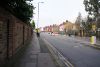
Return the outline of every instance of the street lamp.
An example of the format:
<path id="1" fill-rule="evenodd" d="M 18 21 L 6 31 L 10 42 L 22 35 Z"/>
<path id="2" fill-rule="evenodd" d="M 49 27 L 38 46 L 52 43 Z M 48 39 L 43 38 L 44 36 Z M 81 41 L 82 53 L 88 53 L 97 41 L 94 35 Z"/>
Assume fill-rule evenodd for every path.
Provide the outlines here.
<path id="1" fill-rule="evenodd" d="M 37 23 L 37 27 L 38 29 L 39 17 L 39 4 L 41 3 L 45 3 L 43 2 L 38 2 L 38 18 Z"/>

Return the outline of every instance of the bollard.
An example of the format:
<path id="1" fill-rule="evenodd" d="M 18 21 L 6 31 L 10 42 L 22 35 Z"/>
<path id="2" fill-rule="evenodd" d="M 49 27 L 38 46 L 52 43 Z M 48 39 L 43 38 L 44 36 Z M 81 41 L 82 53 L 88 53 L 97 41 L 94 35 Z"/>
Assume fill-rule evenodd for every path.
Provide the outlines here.
<path id="1" fill-rule="evenodd" d="M 91 40 L 91 44 L 94 44 L 92 45 L 96 44 L 96 25 L 94 23 L 92 26 L 92 30 L 91 34 L 92 32 Z"/>
<path id="2" fill-rule="evenodd" d="M 91 43 L 92 45 L 96 44 L 96 36 L 91 36 Z"/>

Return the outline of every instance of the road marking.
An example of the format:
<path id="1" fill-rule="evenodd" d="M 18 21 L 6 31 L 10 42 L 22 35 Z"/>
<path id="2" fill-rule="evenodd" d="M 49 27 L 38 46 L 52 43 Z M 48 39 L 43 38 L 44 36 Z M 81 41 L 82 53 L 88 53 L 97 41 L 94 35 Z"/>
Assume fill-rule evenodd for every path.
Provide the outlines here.
<path id="1" fill-rule="evenodd" d="M 78 46 L 73 46 L 76 47 L 80 47 Z"/>
<path id="2" fill-rule="evenodd" d="M 76 45 L 72 47 L 78 48 L 76 47 L 82 47 L 84 45 Z"/>
<path id="3" fill-rule="evenodd" d="M 74 67 L 74 65 L 66 59 L 54 46 L 51 45 L 46 39 L 43 39 L 47 46 L 53 56 L 53 55 L 54 57 L 57 58 L 56 60 L 59 60 L 62 61 L 67 67 Z M 58 58 L 57 58 L 58 57 Z"/>

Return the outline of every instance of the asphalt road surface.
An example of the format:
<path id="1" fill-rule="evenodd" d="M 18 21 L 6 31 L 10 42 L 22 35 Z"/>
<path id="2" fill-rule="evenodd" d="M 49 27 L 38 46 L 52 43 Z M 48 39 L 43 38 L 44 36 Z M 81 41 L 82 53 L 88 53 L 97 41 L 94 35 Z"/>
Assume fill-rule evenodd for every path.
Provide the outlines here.
<path id="1" fill-rule="evenodd" d="M 100 50 L 92 48 L 92 47 L 87 46 L 85 45 L 89 43 L 84 43 L 84 41 L 74 38 L 76 37 L 71 37 L 60 35 L 53 36 L 55 35 L 51 36 L 50 34 L 46 33 L 41 33 L 41 38 L 44 38 L 46 40 L 58 50 L 66 59 L 74 65 L 74 67 L 100 67 Z"/>

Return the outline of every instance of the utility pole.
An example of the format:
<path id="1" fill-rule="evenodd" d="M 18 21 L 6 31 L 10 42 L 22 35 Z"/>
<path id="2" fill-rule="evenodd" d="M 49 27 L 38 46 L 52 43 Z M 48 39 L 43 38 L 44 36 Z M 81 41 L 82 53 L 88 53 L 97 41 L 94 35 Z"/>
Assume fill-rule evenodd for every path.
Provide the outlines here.
<path id="1" fill-rule="evenodd" d="M 41 3 L 45 3 L 43 2 L 38 2 L 38 16 L 37 23 L 37 27 L 38 29 L 39 19 L 39 4 Z"/>

